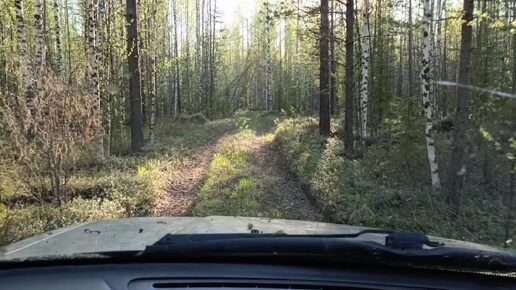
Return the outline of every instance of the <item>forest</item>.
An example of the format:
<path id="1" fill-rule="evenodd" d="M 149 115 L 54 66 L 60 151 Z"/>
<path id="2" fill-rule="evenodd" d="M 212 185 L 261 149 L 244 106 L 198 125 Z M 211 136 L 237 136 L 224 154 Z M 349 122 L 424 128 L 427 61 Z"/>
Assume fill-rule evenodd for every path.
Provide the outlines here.
<path id="1" fill-rule="evenodd" d="M 503 247 L 515 248 L 516 102 L 516 1 L 510 0 L 85 0 L 0 0 L 0 246 L 77 222 L 130 217 L 235 215 L 320 221 L 418 232 Z"/>

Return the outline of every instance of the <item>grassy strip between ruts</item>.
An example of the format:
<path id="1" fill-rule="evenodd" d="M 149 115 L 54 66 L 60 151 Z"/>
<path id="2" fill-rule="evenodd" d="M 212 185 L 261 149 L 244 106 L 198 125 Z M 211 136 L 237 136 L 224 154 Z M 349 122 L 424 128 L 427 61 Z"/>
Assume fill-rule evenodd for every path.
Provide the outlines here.
<path id="1" fill-rule="evenodd" d="M 483 243 L 499 246 L 503 245 L 504 231 L 503 217 L 506 209 L 503 203 L 503 198 L 489 193 L 488 189 L 472 186 L 466 187 L 459 216 L 454 217 L 442 193 L 433 191 L 428 183 L 404 182 L 406 174 L 403 169 L 403 165 L 395 164 L 400 148 L 387 148 L 372 146 L 365 150 L 354 160 L 345 157 L 343 142 L 337 138 L 330 138 L 327 142 L 318 136 L 316 119 L 311 118 L 286 119 L 278 124 L 273 147 L 293 173 L 309 187 L 315 200 L 333 222 L 371 227 L 390 228 L 400 230 L 419 231 L 438 236 Z M 416 164 L 415 168 L 409 169 L 423 176 L 416 176 L 414 180 L 425 180 L 427 171 L 425 160 L 417 160 L 411 164 Z M 426 156 L 425 148 L 415 147 L 410 150 L 412 156 Z M 439 148 L 447 147 L 442 140 Z"/>
<path id="2" fill-rule="evenodd" d="M 247 128 L 235 134 L 228 136 L 221 140 L 217 147 L 217 152 L 213 158 L 206 182 L 199 192 L 199 198 L 194 209 L 194 215 L 202 216 L 213 215 L 256 215 L 257 207 L 256 198 L 254 194 L 254 181 L 251 179 L 249 169 L 251 165 L 251 151 L 252 141 L 255 133 Z"/>

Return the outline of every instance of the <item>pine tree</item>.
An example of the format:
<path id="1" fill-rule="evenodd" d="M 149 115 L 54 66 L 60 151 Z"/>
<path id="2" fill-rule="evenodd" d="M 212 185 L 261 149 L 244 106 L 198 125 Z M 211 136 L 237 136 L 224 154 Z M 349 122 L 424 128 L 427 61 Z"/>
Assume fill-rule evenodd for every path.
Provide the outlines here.
<path id="1" fill-rule="evenodd" d="M 457 100 L 454 131 L 454 139 L 452 149 L 450 169 L 448 175 L 448 189 L 450 193 L 450 199 L 455 207 L 458 208 L 461 200 L 460 191 L 462 190 L 464 178 L 466 173 L 466 159 L 467 137 L 466 132 L 468 128 L 469 102 L 469 92 L 467 87 L 471 82 L 471 56 L 472 34 L 472 27 L 469 22 L 473 21 L 474 0 L 464 0 L 463 5 L 464 14 L 462 20 L 460 53 L 458 82 L 462 85 L 457 88 Z"/>
<path id="2" fill-rule="evenodd" d="M 330 132 L 330 117 L 329 82 L 330 78 L 329 45 L 329 37 L 328 0 L 321 0 L 320 11 L 321 15 L 320 34 L 320 95 L 319 116 L 320 120 L 319 125 L 319 133 L 324 136 L 328 136 Z"/>

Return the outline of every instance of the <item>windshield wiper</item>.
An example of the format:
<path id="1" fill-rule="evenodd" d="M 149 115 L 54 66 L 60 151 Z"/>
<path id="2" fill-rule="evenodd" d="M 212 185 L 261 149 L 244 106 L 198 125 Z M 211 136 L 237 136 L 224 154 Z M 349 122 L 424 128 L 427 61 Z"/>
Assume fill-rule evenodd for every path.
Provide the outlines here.
<path id="1" fill-rule="evenodd" d="M 500 271 L 505 273 L 516 271 L 516 255 L 508 252 L 495 252 L 449 246 L 429 240 L 427 236 L 423 234 L 406 232 L 396 232 L 384 230 L 365 230 L 352 234 L 322 235 L 288 235 L 283 233 L 273 234 L 210 234 L 188 235 L 168 235 L 153 245 L 149 246 L 136 256 L 143 258 L 178 259 L 192 259 L 226 261 L 233 259 L 237 261 L 245 261 L 248 257 L 251 261 L 310 262 L 319 262 L 326 263 L 333 262 L 341 264 L 387 266 L 422 267 L 440 269 L 472 269 L 476 271 Z M 367 234 L 385 235 L 384 242 L 380 242 L 382 238 L 366 239 Z"/>
<path id="2" fill-rule="evenodd" d="M 398 232 L 390 230 L 378 229 L 367 229 L 355 233 L 343 234 L 292 235 L 281 232 L 279 233 L 265 234 L 258 231 L 251 231 L 251 234 L 241 233 L 243 234 L 189 234 L 185 235 L 169 234 L 151 246 L 146 248 L 151 251 L 155 248 L 186 243 L 193 243 L 215 241 L 220 240 L 225 241 L 237 239 L 276 238 L 284 237 L 285 238 L 323 238 L 328 239 L 332 238 L 337 239 L 355 239 L 369 234 L 380 235 L 385 235 L 385 240 L 384 245 L 394 249 L 421 249 L 423 246 L 434 247 L 445 245 L 441 243 L 430 241 L 426 235 L 421 233 L 407 232 Z"/>

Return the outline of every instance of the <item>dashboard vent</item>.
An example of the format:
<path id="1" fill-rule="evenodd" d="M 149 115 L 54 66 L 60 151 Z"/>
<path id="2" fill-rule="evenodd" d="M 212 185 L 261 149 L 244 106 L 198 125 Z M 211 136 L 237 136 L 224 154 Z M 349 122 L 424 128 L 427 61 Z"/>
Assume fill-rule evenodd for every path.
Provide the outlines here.
<path id="1" fill-rule="evenodd" d="M 376 290 L 380 289 L 370 285 L 344 284 L 338 283 L 297 281 L 277 280 L 267 280 L 257 279 L 243 280 L 239 279 L 215 280 L 177 279 L 165 280 L 137 280 L 130 283 L 128 288 L 131 290 L 191 290 L 226 289 L 235 290 L 264 289 L 275 290 L 280 289 L 303 290 L 349 290 L 353 289 L 362 290 Z"/>
<path id="2" fill-rule="evenodd" d="M 318 290 L 327 289 L 329 290 L 344 289 L 340 287 L 325 287 L 314 285 L 281 284 L 273 283 L 245 283 L 241 282 L 215 283 L 208 283 L 204 282 L 202 283 L 189 283 L 185 284 L 169 283 L 157 283 L 153 284 L 154 289 L 193 289 L 197 290 L 212 289 L 233 289 L 231 290 L 240 289 L 242 290 L 247 289 L 282 289 L 305 290 Z"/>

